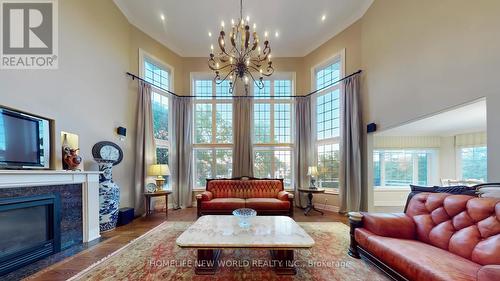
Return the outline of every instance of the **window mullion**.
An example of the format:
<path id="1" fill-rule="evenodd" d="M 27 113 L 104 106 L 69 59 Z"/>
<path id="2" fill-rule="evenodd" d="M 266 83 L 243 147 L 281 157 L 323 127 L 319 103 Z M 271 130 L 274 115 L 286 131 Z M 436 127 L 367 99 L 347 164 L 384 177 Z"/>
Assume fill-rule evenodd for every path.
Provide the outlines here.
<path id="1" fill-rule="evenodd" d="M 386 175 L 385 177 L 385 154 L 386 153 L 382 152 L 379 154 L 380 162 L 380 176 L 381 186 L 386 186 L 385 179 Z"/>
<path id="2" fill-rule="evenodd" d="M 275 126 L 274 121 L 275 121 L 274 116 L 274 102 L 275 102 L 274 98 L 271 98 L 270 103 L 270 142 L 274 144 L 275 142 L 274 130 Z M 274 81 L 273 79 L 270 83 L 270 91 L 271 97 L 274 97 Z"/>
<path id="3" fill-rule="evenodd" d="M 212 132 L 211 143 L 214 144 L 216 143 L 216 126 L 217 128 L 216 119 L 216 104 L 215 100 L 213 100 L 211 101 L 212 111 Z"/>
<path id="4" fill-rule="evenodd" d="M 412 176 L 413 178 L 412 180 L 413 184 L 418 184 L 418 175 L 419 177 L 418 170 L 418 154 L 417 152 L 413 152 L 412 155 L 413 168 L 413 172 Z"/>

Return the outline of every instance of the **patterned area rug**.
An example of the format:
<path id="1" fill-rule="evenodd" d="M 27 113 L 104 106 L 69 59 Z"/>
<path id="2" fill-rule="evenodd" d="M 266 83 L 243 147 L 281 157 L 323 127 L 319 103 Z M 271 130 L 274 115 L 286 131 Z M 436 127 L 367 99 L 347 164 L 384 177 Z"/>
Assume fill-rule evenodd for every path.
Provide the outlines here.
<path id="1" fill-rule="evenodd" d="M 235 280 L 241 281 L 252 280 L 329 280 L 390 280 L 376 268 L 361 260 L 354 259 L 347 255 L 347 251 L 349 243 L 349 228 L 344 224 L 336 222 L 329 222 L 299 223 L 311 236 L 317 244 L 310 250 L 299 250 L 295 252 L 296 265 L 298 269 L 296 276 L 280 276 L 275 274 L 272 267 L 269 251 L 265 250 L 229 249 L 222 252 L 218 270 L 216 275 L 210 276 L 195 275 L 193 267 L 196 260 L 196 250 L 181 249 L 175 243 L 176 239 L 192 222 L 165 222 L 132 242 L 103 260 L 76 275 L 70 280 L 97 280 L 101 281 L 122 280 L 222 280 L 226 281 Z"/>

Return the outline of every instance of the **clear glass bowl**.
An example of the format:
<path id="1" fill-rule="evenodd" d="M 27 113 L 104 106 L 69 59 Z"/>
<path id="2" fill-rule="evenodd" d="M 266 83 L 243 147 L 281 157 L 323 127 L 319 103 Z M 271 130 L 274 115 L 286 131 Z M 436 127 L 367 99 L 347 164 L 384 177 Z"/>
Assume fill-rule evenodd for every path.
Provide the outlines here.
<path id="1" fill-rule="evenodd" d="M 244 228 L 248 228 L 250 225 L 250 221 L 248 220 L 252 217 L 254 217 L 258 214 L 257 213 L 255 210 L 248 208 L 241 208 L 233 211 L 233 215 L 237 217 L 238 218 L 240 227 Z"/>

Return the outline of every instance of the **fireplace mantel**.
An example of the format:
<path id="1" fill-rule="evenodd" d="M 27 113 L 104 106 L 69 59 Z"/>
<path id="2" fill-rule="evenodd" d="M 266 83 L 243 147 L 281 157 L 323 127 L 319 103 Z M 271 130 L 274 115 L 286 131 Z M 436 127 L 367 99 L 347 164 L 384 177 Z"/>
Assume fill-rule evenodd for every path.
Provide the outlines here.
<path id="1" fill-rule="evenodd" d="M 0 170 L 0 188 L 8 188 L 30 186 L 65 185 L 66 184 L 82 184 L 82 192 L 83 242 L 88 242 L 100 237 L 99 230 L 99 176 L 100 172 L 96 171 L 74 171 L 52 170 Z"/>

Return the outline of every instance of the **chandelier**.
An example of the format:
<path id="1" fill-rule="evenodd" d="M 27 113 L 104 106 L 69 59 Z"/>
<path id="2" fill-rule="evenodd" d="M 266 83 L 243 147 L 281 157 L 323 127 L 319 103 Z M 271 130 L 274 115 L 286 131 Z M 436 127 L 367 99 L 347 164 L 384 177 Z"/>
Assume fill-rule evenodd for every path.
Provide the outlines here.
<path id="1" fill-rule="evenodd" d="M 256 32 L 256 23 L 253 24 L 253 31 L 251 31 L 249 24 L 249 17 L 243 20 L 243 0 L 240 0 L 240 18 L 235 22 L 232 18 L 227 41 L 226 38 L 226 33 L 224 29 L 224 22 L 221 23 L 221 30 L 217 42 L 220 51 L 214 53 L 214 46 L 211 44 L 211 51 L 208 63 L 209 68 L 215 72 L 214 80 L 216 84 L 221 84 L 225 81 L 229 81 L 229 93 L 232 93 L 238 79 L 244 82 L 246 94 L 248 93 L 248 85 L 251 79 L 256 87 L 260 89 L 264 88 L 263 77 L 272 75 L 274 71 L 271 59 L 271 50 L 267 32 L 266 31 L 263 47 L 259 46 L 260 40 Z"/>

